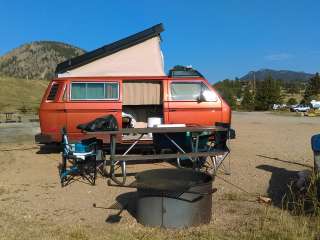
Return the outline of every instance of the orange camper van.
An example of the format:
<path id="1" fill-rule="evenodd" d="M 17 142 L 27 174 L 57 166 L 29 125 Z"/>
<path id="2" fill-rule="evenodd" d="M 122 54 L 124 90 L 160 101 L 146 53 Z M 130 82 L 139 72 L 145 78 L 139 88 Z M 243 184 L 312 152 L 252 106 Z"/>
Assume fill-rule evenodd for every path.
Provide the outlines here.
<path id="1" fill-rule="evenodd" d="M 36 141 L 42 143 L 61 142 L 61 128 L 66 127 L 70 140 L 79 140 L 87 137 L 76 127 L 80 124 L 87 123 L 99 117 L 112 114 L 116 119 L 120 128 L 126 127 L 123 121 L 125 115 L 133 118 L 135 123 L 133 127 L 146 127 L 148 118 L 154 117 L 161 118 L 164 124 L 180 124 L 204 126 L 210 126 L 220 123 L 231 124 L 231 110 L 227 103 L 223 100 L 204 77 L 197 71 L 188 67 L 177 66 L 171 70 L 167 76 L 163 72 L 163 61 L 159 46 L 159 34 L 163 30 L 162 23 L 151 28 L 121 40 L 59 64 L 56 70 L 57 78 L 51 81 L 43 97 L 40 107 L 39 113 L 41 133 L 36 135 Z M 106 136 L 97 136 L 103 138 L 106 142 Z"/>

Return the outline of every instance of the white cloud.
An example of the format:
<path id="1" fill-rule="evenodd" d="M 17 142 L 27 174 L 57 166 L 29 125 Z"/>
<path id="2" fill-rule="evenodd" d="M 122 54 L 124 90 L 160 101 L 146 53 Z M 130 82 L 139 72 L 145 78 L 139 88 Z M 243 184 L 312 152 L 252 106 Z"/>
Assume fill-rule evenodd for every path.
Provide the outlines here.
<path id="1" fill-rule="evenodd" d="M 289 59 L 293 57 L 293 55 L 288 53 L 280 53 L 276 54 L 272 54 L 265 56 L 265 59 L 269 61 L 281 61 Z"/>

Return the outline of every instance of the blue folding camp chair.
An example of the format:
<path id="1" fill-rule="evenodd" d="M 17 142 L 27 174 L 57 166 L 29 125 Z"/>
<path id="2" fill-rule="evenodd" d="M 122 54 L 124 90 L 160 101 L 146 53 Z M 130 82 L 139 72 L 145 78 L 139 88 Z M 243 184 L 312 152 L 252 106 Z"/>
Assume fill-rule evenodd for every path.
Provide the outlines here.
<path id="1" fill-rule="evenodd" d="M 102 153 L 101 149 L 102 141 L 95 138 L 86 139 L 78 142 L 72 143 L 69 142 L 67 133 L 65 127 L 62 130 L 62 143 L 63 147 L 62 156 L 62 164 L 60 170 L 60 174 L 61 186 L 63 187 L 67 185 L 71 182 L 80 178 L 87 180 L 90 184 L 95 185 L 96 178 L 97 174 L 97 155 Z"/>

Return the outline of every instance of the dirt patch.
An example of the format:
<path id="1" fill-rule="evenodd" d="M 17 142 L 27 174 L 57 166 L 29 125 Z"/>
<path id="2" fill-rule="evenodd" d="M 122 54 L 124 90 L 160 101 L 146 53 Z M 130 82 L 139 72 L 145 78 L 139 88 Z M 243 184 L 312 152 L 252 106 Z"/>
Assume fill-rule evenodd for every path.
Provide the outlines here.
<path id="1" fill-rule="evenodd" d="M 117 196 L 133 190 L 107 186 L 106 179 L 99 177 L 95 187 L 81 182 L 76 182 L 64 188 L 59 185 L 58 166 L 61 160 L 60 152 L 56 151 L 44 154 L 39 153 L 39 146 L 24 138 L 14 137 L 14 129 L 3 131 L 1 127 L 1 138 L 12 137 L 16 142 L 0 143 L 0 212 L 4 217 L 0 217 L 0 227 L 10 224 L 36 224 L 47 230 L 47 235 L 40 234 L 35 228 L 33 232 L 27 231 L 27 236 L 36 235 L 40 238 L 57 239 L 59 234 L 55 236 L 56 231 L 66 232 L 66 239 L 99 239 L 101 235 L 119 239 L 125 238 L 132 239 L 151 239 L 156 233 L 158 239 L 167 238 L 172 234 L 180 239 L 190 238 L 177 230 L 172 233 L 142 227 L 129 212 L 123 211 L 119 223 L 107 223 L 106 219 L 111 215 L 117 214 L 116 210 L 104 209 L 115 203 Z M 317 118 L 303 118 L 273 115 L 266 113 L 234 113 L 233 118 L 233 126 L 237 132 L 237 138 L 231 142 L 232 152 L 230 156 L 231 176 L 220 173 L 221 177 L 240 186 L 252 194 L 257 193 L 270 196 L 276 205 L 269 210 L 276 215 L 282 212 L 279 208 L 278 202 L 287 184 L 297 171 L 306 169 L 313 165 L 310 137 L 318 131 Z M 213 199 L 213 219 L 210 225 L 190 230 L 194 239 L 198 237 L 205 239 L 221 234 L 229 237 L 241 235 L 238 227 L 246 224 L 253 229 L 259 229 L 259 224 L 269 224 L 262 221 L 262 216 L 266 216 L 266 206 L 256 203 L 253 195 L 245 194 L 238 189 L 216 177 L 214 185 L 218 190 Z M 135 173 L 145 169 L 171 167 L 168 163 L 134 166 L 128 165 L 128 172 Z M 4 232 L 8 234 L 14 230 L 5 228 Z M 93 208 L 93 202 L 103 208 Z M 17 131 L 18 135 L 27 129 Z M 37 129 L 36 124 L 31 127 Z M 134 179 L 130 176 L 128 181 Z M 93 234 L 91 230 L 97 233 Z"/>

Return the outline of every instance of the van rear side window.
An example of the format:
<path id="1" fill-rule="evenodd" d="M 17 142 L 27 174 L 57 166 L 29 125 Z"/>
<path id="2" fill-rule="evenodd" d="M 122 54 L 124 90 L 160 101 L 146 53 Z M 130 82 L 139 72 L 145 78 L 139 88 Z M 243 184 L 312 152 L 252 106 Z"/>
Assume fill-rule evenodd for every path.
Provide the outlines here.
<path id="1" fill-rule="evenodd" d="M 101 82 L 93 83 L 75 83 L 77 82 L 71 84 L 71 100 L 118 100 L 119 96 L 119 88 L 118 83 L 114 82 L 110 83 L 111 82 L 105 83 Z"/>
<path id="2" fill-rule="evenodd" d="M 52 101 L 55 100 L 55 96 L 56 97 L 59 86 L 59 84 L 55 83 L 51 86 L 51 89 L 47 98 L 48 101 Z"/>

